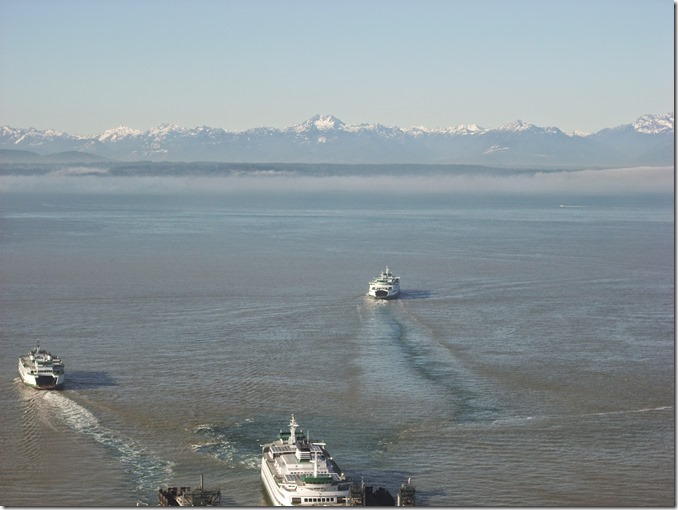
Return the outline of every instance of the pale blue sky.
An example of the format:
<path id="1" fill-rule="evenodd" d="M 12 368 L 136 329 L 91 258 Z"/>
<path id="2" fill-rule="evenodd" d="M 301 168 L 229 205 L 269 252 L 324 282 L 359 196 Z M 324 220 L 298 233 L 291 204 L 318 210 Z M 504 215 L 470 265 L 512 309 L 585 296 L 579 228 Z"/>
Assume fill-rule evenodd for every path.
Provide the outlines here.
<path id="1" fill-rule="evenodd" d="M 593 131 L 631 122 L 642 114 L 674 111 L 674 0 L 87 0 L 0 0 L 0 125 L 55 129 L 88 136 L 122 125 L 144 130 L 165 122 L 190 127 L 205 125 L 238 131 L 261 126 L 284 127 L 300 123 L 317 113 L 332 113 L 348 124 L 373 123 L 404 127 L 419 125 L 433 128 L 475 123 L 489 129 L 519 119 L 542 126 L 556 126 L 566 131 Z"/>

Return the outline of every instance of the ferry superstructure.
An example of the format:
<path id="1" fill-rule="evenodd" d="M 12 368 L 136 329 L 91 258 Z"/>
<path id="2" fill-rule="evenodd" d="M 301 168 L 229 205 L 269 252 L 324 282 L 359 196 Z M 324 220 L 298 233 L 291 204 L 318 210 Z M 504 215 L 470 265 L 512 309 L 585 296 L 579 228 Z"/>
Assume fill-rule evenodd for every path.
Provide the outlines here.
<path id="1" fill-rule="evenodd" d="M 65 369 L 64 364 L 60 358 L 41 348 L 39 343 L 25 355 L 19 356 L 18 365 L 18 370 L 23 383 L 37 389 L 57 389 L 64 385 L 65 379 Z"/>
<path id="2" fill-rule="evenodd" d="M 380 299 L 387 299 L 396 298 L 400 293 L 400 277 L 393 275 L 387 265 L 385 269 L 380 275 L 369 282 L 368 295 Z"/>
<path id="3" fill-rule="evenodd" d="M 275 506 L 342 506 L 351 505 L 351 485 L 327 450 L 324 442 L 312 442 L 301 430 L 297 432 L 298 425 L 293 415 L 289 424 L 289 432 L 281 431 L 278 440 L 262 445 L 261 477 L 268 496 Z"/>

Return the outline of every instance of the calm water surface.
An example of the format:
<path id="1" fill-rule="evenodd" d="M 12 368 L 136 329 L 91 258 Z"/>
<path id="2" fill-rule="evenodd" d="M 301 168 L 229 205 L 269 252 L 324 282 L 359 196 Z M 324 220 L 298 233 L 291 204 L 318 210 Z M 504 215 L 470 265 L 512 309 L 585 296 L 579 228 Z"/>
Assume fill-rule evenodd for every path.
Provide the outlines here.
<path id="1" fill-rule="evenodd" d="M 273 439 L 294 413 L 302 428 L 324 441 L 348 476 L 392 491 L 412 476 L 421 506 L 667 506 L 675 505 L 674 438 L 674 222 L 672 198 L 585 198 L 586 207 L 559 207 L 567 203 L 582 204 L 580 197 L 477 197 L 294 193 L 229 195 L 69 194 L 9 193 L 0 202 L 0 413 L 3 429 L 0 446 L 0 505 L 100 506 L 155 505 L 158 486 L 197 484 L 203 472 L 207 488 L 220 487 L 223 505 L 254 506 L 266 504 L 259 477 L 260 444 Z M 63 392 L 37 392 L 19 385 L 15 360 L 37 342 L 65 359 L 68 381 Z M 402 299 L 379 303 L 366 297 L 367 282 L 387 265 L 402 278 Z"/>

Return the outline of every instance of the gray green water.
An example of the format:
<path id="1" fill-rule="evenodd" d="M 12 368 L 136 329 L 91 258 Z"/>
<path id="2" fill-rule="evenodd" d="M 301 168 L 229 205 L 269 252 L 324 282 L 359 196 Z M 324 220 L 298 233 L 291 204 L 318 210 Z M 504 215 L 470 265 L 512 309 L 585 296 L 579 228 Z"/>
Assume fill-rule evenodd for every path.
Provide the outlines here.
<path id="1" fill-rule="evenodd" d="M 343 193 L 155 194 L 137 193 L 6 193 L 0 205 L 0 419 L 3 424 L 0 463 L 0 504 L 11 506 L 113 506 L 156 503 L 155 490 L 166 485 L 196 485 L 202 472 L 207 488 L 220 487 L 223 505 L 254 506 L 265 504 L 258 468 L 260 444 L 273 438 L 294 413 L 301 427 L 326 444 L 347 475 L 393 491 L 408 477 L 413 477 L 421 506 L 671 506 L 675 504 L 674 439 L 674 224 L 672 197 L 585 197 L 586 207 L 562 208 L 563 203 L 582 204 L 582 197 L 457 197 L 444 195 Z M 59 392 L 36 392 L 19 385 L 15 361 L 37 341 L 66 360 L 67 388 Z M 367 282 L 387 265 L 402 278 L 402 299 L 379 303 L 366 298 Z"/>

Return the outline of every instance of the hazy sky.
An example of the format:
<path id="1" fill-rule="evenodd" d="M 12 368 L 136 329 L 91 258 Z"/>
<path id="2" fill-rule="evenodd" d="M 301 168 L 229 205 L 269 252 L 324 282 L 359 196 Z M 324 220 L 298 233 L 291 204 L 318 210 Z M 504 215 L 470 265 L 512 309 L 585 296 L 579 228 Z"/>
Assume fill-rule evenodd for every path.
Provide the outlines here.
<path id="1" fill-rule="evenodd" d="M 87 136 L 122 125 L 144 130 L 165 122 L 191 127 L 204 125 L 238 131 L 261 126 L 282 127 L 298 124 L 317 113 L 332 113 L 348 124 L 373 123 L 403 127 L 415 126 L 442 127 L 474 123 L 489 129 L 519 119 L 542 126 L 556 126 L 566 131 L 594 131 L 627 123 L 644 114 L 674 111 L 674 0 L 83 0 L 0 0 L 0 125 L 54 129 Z"/>

